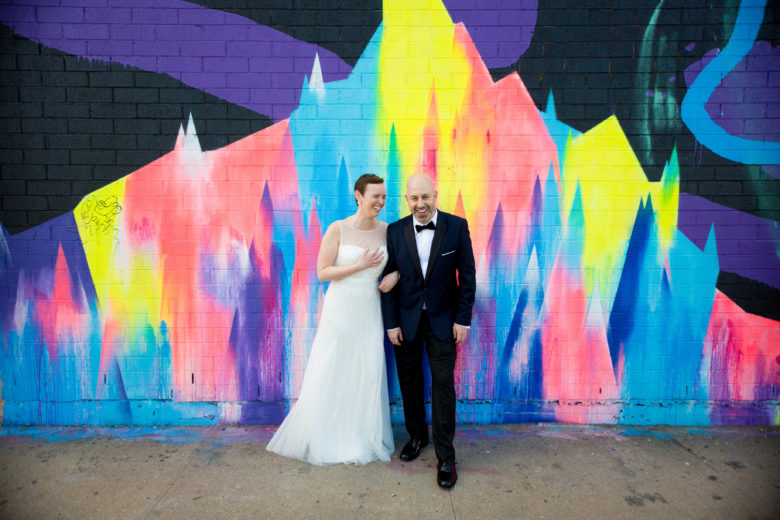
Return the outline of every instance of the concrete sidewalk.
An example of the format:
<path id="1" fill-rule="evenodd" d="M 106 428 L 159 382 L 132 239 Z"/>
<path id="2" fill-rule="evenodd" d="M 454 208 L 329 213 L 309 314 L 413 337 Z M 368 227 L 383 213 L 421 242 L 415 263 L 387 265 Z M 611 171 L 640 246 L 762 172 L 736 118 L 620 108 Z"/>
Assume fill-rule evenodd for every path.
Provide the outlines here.
<path id="1" fill-rule="evenodd" d="M 360 466 L 314 467 L 305 463 L 285 459 L 264 450 L 275 427 L 109 428 L 0 428 L 0 519 L 119 519 L 392 518 L 643 519 L 780 519 L 780 428 L 639 428 L 533 424 L 459 428 L 457 435 L 459 482 L 451 493 L 438 488 L 435 481 L 435 455 L 430 445 L 415 462 L 403 463 L 397 459 Z M 394 429 L 398 449 L 406 440 L 405 431 Z"/>

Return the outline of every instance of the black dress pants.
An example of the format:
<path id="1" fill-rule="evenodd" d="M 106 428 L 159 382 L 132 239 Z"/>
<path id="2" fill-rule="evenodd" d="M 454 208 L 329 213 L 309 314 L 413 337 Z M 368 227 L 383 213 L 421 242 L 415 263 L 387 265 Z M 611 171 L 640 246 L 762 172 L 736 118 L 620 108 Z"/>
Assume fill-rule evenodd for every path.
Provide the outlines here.
<path id="1" fill-rule="evenodd" d="M 423 311 L 415 337 L 410 340 L 405 339 L 400 346 L 395 347 L 396 364 L 402 396 L 406 428 L 411 437 L 425 441 L 429 439 L 424 402 L 423 348 L 426 348 L 431 374 L 431 406 L 433 441 L 437 457 L 441 460 L 454 460 L 455 454 L 453 443 L 455 428 L 456 395 L 454 385 L 454 371 L 457 353 L 454 337 L 444 341 L 439 340 L 435 335 L 430 324 L 426 311 Z"/>

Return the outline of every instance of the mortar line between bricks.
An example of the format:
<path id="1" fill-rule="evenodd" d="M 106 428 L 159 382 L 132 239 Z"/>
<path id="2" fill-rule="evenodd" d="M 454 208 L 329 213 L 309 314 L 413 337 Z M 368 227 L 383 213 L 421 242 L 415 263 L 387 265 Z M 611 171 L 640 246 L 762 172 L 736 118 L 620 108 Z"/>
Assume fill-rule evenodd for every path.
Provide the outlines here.
<path id="1" fill-rule="evenodd" d="M 699 464 L 704 466 L 709 469 L 715 474 L 719 473 L 719 470 L 714 466 L 713 466 L 709 460 L 695 452 L 692 448 L 689 448 L 682 444 L 677 438 L 672 435 L 670 438 L 673 444 L 685 452 L 691 454 Z M 750 511 L 753 516 L 757 516 L 756 512 L 741 498 L 746 495 L 739 493 L 736 500 L 746 511 Z M 721 492 L 728 487 L 720 479 L 715 483 L 717 489 Z"/>
<path id="2" fill-rule="evenodd" d="M 452 494 L 454 490 L 450 490 L 448 494 L 449 494 L 450 501 L 454 520 L 457 520 L 457 515 L 455 510 L 454 501 L 452 497 Z"/>
<path id="3" fill-rule="evenodd" d="M 197 447 L 193 449 L 186 463 L 182 467 L 181 469 L 171 481 L 156 497 L 146 513 L 143 517 L 144 520 L 148 519 L 156 507 L 162 499 L 179 479 L 187 469 L 191 466 L 195 456 L 200 448 L 205 448 L 206 444 L 205 438 L 203 441 L 199 442 Z M 213 432 L 215 430 L 216 426 L 213 426 L 209 429 Z"/>

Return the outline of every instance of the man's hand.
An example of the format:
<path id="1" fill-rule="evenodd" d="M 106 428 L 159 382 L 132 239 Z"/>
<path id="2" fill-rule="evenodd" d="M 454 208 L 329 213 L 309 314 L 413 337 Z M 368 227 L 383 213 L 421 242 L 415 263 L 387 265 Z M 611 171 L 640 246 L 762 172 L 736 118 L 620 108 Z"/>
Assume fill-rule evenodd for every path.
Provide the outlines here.
<path id="1" fill-rule="evenodd" d="M 460 344 L 466 339 L 469 329 L 466 327 L 457 324 L 453 324 L 453 334 L 456 344 Z"/>
<path id="2" fill-rule="evenodd" d="M 400 328 L 395 328 L 387 331 L 388 337 L 393 345 L 400 346 L 403 341 L 403 336 Z"/>

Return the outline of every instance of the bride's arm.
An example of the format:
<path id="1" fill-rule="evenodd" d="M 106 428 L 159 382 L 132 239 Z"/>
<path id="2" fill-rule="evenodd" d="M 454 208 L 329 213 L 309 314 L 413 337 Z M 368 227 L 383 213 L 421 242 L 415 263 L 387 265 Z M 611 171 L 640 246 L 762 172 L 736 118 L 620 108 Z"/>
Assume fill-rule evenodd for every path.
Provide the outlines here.
<path id="1" fill-rule="evenodd" d="M 392 290 L 400 279 L 400 274 L 397 270 L 387 274 L 383 277 L 379 286 L 379 290 L 385 293 L 387 293 Z"/>
<path id="2" fill-rule="evenodd" d="M 333 223 L 329 227 L 322 239 L 317 262 L 317 275 L 320 281 L 333 281 L 342 279 L 350 275 L 368 268 L 380 265 L 383 259 L 383 254 L 378 248 L 374 250 L 365 249 L 354 264 L 338 266 L 334 265 L 337 257 L 340 237 L 340 232 L 337 223 Z"/>

